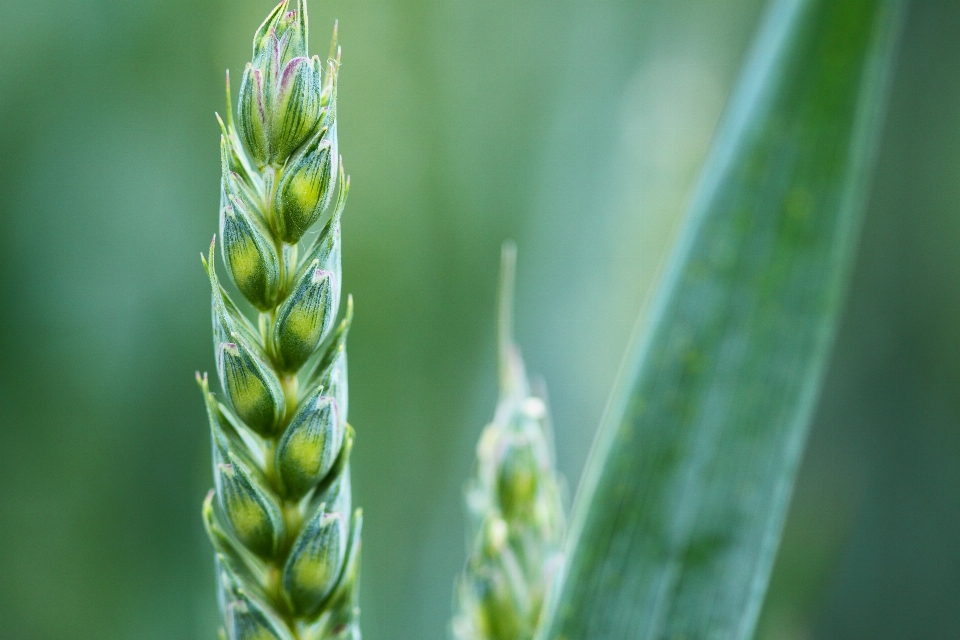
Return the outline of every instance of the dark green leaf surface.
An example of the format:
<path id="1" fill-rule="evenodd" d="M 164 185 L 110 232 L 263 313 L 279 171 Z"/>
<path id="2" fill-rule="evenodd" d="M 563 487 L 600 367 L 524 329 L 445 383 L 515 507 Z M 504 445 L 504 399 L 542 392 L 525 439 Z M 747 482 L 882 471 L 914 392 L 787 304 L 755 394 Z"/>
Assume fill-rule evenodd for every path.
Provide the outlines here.
<path id="1" fill-rule="evenodd" d="M 592 452 L 575 507 L 567 572 L 540 636 L 553 639 L 749 639 L 763 599 L 851 265 L 901 11 L 899 2 L 878 0 L 778 0 L 773 3 L 721 126 L 643 335 L 623 373 Z"/>

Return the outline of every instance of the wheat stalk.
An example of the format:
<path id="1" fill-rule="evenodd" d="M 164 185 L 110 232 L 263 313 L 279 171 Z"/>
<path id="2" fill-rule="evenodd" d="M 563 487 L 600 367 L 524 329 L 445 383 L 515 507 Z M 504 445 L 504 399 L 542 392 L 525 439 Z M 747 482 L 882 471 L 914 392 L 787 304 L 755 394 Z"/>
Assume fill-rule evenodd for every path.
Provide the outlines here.
<path id="1" fill-rule="evenodd" d="M 500 395 L 493 421 L 484 430 L 478 443 L 475 471 L 466 488 L 466 500 L 472 539 L 469 558 L 457 585 L 458 612 L 453 621 L 454 636 L 459 640 L 529 640 L 537 629 L 544 599 L 563 563 L 562 544 L 565 523 L 555 469 L 552 436 L 544 392 L 531 392 L 520 353 L 512 338 L 512 308 L 516 251 L 513 243 L 505 243 L 502 252 L 498 318 L 498 336 Z"/>
<path id="2" fill-rule="evenodd" d="M 347 377 L 345 342 L 352 315 L 352 300 L 336 330 L 341 285 L 340 220 L 349 187 L 337 149 L 336 92 L 340 57 L 335 28 L 330 57 L 325 64 L 307 54 L 308 18 L 305 0 L 283 0 L 255 33 L 252 60 L 246 67 L 240 91 L 237 125 L 233 122 L 228 75 L 226 123 L 220 119 L 222 172 L 220 212 L 221 255 L 232 282 L 258 315 L 252 323 L 220 284 L 215 267 L 215 239 L 203 261 L 212 289 L 214 350 L 224 403 L 211 394 L 206 374 L 197 376 L 206 403 L 211 429 L 215 486 L 203 505 L 204 522 L 215 550 L 218 598 L 223 621 L 220 636 L 232 640 L 311 640 L 360 637 L 357 600 L 361 512 L 351 512 L 349 461 L 354 432 L 347 422 Z M 312 240 L 304 235 L 316 223 L 326 221 Z"/>

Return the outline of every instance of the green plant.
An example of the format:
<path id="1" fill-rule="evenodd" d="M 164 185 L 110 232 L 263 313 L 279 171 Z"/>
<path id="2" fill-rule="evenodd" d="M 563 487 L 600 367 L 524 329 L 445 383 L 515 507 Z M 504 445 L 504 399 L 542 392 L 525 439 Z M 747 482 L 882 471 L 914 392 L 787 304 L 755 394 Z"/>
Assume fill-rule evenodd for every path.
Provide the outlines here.
<path id="1" fill-rule="evenodd" d="M 453 627 L 460 640 L 620 638 L 707 638 L 745 640 L 753 633 L 842 300 L 877 135 L 900 11 L 897 0 L 775 0 L 718 134 L 682 233 L 646 325 L 614 393 L 578 492 L 565 551 L 560 551 L 563 528 L 545 401 L 532 393 L 510 330 L 514 249 L 505 247 L 499 318 L 500 396 L 497 413 L 478 444 L 476 473 L 466 492 L 473 528 L 471 556 L 458 584 L 459 612 Z M 354 435 L 346 420 L 346 338 L 351 308 L 335 332 L 340 280 L 339 222 L 348 188 L 336 144 L 336 46 L 323 76 L 320 60 L 306 57 L 307 12 L 301 0 L 292 12 L 281 2 L 254 37 L 254 59 L 244 74 L 236 129 L 229 114 L 223 125 L 221 227 L 223 260 L 237 289 L 259 314 L 256 324 L 248 321 L 217 280 L 212 248 L 204 262 L 213 288 L 214 342 L 226 405 L 217 401 L 200 378 L 210 416 L 216 486 L 204 505 L 205 522 L 217 552 L 220 601 L 229 640 L 359 637 L 357 593 L 360 515 L 350 518 L 349 455 Z M 304 234 L 323 218 L 325 225 L 312 242 L 303 242 Z"/>
<path id="2" fill-rule="evenodd" d="M 349 458 L 354 435 L 347 421 L 347 371 L 345 343 L 353 311 L 349 297 L 345 317 L 335 331 L 341 286 L 340 220 L 349 187 L 337 149 L 336 95 L 339 54 L 335 33 L 327 65 L 307 52 L 308 20 L 306 0 L 283 0 L 254 35 L 252 62 L 246 66 L 240 91 L 237 127 L 233 122 L 228 80 L 226 122 L 222 122 L 220 228 L 222 261 L 235 286 L 258 316 L 252 323 L 217 280 L 214 251 L 216 238 L 203 262 L 211 283 L 214 345 L 218 373 L 225 402 L 219 402 L 209 390 L 206 376 L 197 376 L 205 399 L 211 428 L 215 487 L 204 502 L 203 517 L 216 554 L 218 596 L 224 625 L 220 635 L 231 640 L 318 640 L 322 638 L 359 638 L 357 597 L 361 522 L 360 510 L 351 513 Z M 319 221 L 324 227 L 312 238 L 307 233 Z"/>
<path id="3" fill-rule="evenodd" d="M 585 470 L 571 519 L 565 580 L 549 605 L 539 637 L 544 639 L 699 638 L 745 640 L 751 637 L 765 592 L 798 465 L 835 330 L 856 243 L 902 10 L 897 0 L 775 0 L 715 139 L 682 231 L 639 340 L 618 383 Z"/>
<path id="4" fill-rule="evenodd" d="M 619 381 L 587 465 L 575 505 L 562 576 L 541 617 L 523 617 L 511 596 L 524 590 L 512 587 L 501 549 L 511 550 L 496 526 L 499 515 L 493 478 L 507 466 L 491 460 L 486 440 L 502 436 L 505 421 L 522 414 L 510 391 L 510 334 L 501 327 L 501 408 L 478 447 L 478 478 L 471 487 L 469 506 L 477 522 L 474 549 L 460 587 L 462 640 L 538 637 L 546 640 L 706 638 L 748 640 L 754 633 L 811 415 L 835 329 L 856 240 L 902 7 L 894 0 L 778 0 L 773 3 L 720 130 L 643 335 Z M 556 545 L 555 530 L 528 530 L 527 547 Z"/>
<path id="5" fill-rule="evenodd" d="M 498 321 L 498 347 L 500 395 L 493 421 L 484 430 L 478 444 L 474 475 L 466 488 L 466 500 L 472 531 L 471 555 L 456 588 L 460 611 L 452 624 L 457 640 L 522 640 L 532 638 L 538 624 L 545 595 L 563 563 L 561 547 L 564 528 L 564 517 L 554 465 L 553 445 L 545 394 L 532 392 L 521 356 L 512 336 L 512 308 L 516 250 L 513 244 L 505 242 L 502 252 Z"/>

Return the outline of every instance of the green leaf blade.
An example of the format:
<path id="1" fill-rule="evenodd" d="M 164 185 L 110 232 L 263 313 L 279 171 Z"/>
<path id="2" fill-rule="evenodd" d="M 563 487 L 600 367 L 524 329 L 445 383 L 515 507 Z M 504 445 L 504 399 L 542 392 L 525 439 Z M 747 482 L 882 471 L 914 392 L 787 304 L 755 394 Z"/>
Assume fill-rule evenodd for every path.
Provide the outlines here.
<path id="1" fill-rule="evenodd" d="M 672 638 L 749 639 L 763 598 L 850 269 L 902 8 L 895 0 L 779 0 L 773 4 L 708 159 L 684 229 L 652 310 L 648 329 L 616 391 L 590 457 L 574 511 L 567 574 L 539 637 L 562 639 Z"/>

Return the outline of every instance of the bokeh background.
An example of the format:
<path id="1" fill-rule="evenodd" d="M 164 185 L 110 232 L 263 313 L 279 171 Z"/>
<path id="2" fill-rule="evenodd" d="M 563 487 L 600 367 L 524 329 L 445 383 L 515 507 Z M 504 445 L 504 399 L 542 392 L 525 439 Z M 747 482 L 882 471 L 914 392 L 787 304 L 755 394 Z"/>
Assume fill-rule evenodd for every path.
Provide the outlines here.
<path id="1" fill-rule="evenodd" d="M 355 294 L 357 313 L 350 344 L 355 500 L 364 507 L 363 626 L 367 640 L 446 639 L 453 579 L 465 555 L 460 489 L 469 471 L 475 441 L 495 402 L 494 295 L 500 241 L 512 236 L 520 246 L 516 329 L 531 370 L 542 374 L 551 392 L 560 467 L 573 491 L 627 341 L 653 285 L 764 3 L 759 0 L 512 1 L 508 0 L 313 0 L 313 49 L 324 52 L 334 16 L 339 18 L 344 56 L 340 88 L 341 148 L 353 185 L 344 224 L 346 290 Z M 0 567 L 0 639 L 214 639 L 216 622 L 211 552 L 199 519 L 199 505 L 210 483 L 207 425 L 192 372 L 213 369 L 207 283 L 197 258 L 216 229 L 219 162 L 215 110 L 222 110 L 223 69 L 243 70 L 253 31 L 271 7 L 270 0 L 0 0 Z M 960 2 L 914 0 L 908 16 L 856 273 L 757 638 L 792 639 L 960 638 L 960 38 Z"/>

